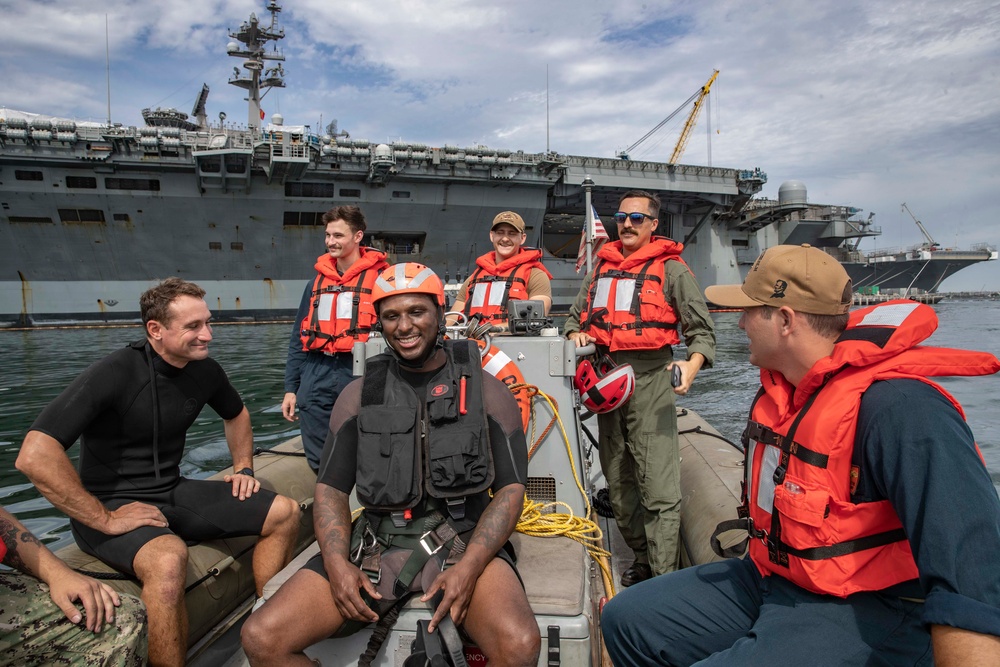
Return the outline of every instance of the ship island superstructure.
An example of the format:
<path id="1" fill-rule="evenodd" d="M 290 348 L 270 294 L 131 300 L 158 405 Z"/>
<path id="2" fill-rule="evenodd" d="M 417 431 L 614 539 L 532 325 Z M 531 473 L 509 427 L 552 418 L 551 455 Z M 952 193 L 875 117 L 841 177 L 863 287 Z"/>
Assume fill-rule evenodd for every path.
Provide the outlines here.
<path id="1" fill-rule="evenodd" d="M 324 134 L 304 125 L 289 125 L 276 113 L 262 128 L 259 101 L 269 88 L 284 86 L 283 56 L 274 44 L 286 36 L 276 20 L 281 6 L 269 0 L 270 21 L 253 16 L 229 36 L 228 54 L 243 61 L 228 82 L 248 91 L 248 125 L 243 129 L 207 120 L 208 86 L 201 88 L 191 117 L 174 109 L 144 109 L 145 127 L 86 123 L 3 109 L 0 117 L 0 326 L 25 326 L 84 321 L 136 321 L 139 295 L 156 281 L 175 274 L 203 285 L 214 316 L 220 320 L 290 319 L 323 245 L 322 214 L 333 205 L 354 204 L 362 208 L 368 222 L 367 243 L 388 253 L 391 261 L 417 261 L 433 267 L 451 284 L 468 277 L 477 256 L 489 250 L 489 222 L 502 210 L 517 210 L 526 221 L 527 245 L 543 248 L 545 262 L 554 275 L 553 293 L 555 308 L 566 308 L 577 293 L 582 276 L 574 270 L 586 209 L 583 182 L 590 178 L 593 205 L 609 221 L 621 194 L 630 189 L 647 189 L 662 197 L 659 232 L 685 243 L 684 258 L 703 284 L 739 282 L 757 253 L 775 243 L 797 242 L 798 230 L 808 227 L 795 205 L 762 215 L 753 198 L 768 180 L 762 169 L 738 169 L 495 149 L 480 145 L 435 147 L 413 142 L 374 143 L 328 128 Z"/>

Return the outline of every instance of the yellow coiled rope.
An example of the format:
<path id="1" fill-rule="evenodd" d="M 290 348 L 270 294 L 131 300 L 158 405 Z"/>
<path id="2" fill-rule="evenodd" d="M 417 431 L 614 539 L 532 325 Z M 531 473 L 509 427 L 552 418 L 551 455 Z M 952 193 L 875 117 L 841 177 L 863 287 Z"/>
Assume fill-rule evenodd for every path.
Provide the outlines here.
<path id="1" fill-rule="evenodd" d="M 512 392 L 527 390 L 532 397 L 531 410 L 531 439 L 535 436 L 535 397 L 540 397 L 547 402 L 554 416 L 552 420 L 532 446 L 529 459 L 554 423 L 558 423 L 564 442 L 576 485 L 584 500 L 586 517 L 575 516 L 570 505 L 559 501 L 543 503 L 530 500 L 526 496 L 521 516 L 516 526 L 517 531 L 530 536 L 543 537 L 554 537 L 565 536 L 583 545 L 602 571 L 605 588 L 609 600 L 615 593 L 610 568 L 610 553 L 603 548 L 603 533 L 597 523 L 590 519 L 592 510 L 589 496 L 585 491 L 578 475 L 571 444 L 555 403 L 552 398 L 533 385 L 517 384 L 510 387 Z M 563 513 L 552 511 L 557 507 L 566 509 Z"/>

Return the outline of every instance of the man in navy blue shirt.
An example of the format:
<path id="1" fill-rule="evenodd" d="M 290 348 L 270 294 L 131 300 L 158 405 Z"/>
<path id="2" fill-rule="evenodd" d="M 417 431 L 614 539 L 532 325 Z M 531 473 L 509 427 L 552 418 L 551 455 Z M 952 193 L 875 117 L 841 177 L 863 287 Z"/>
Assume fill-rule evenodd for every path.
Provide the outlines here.
<path id="1" fill-rule="evenodd" d="M 775 246 L 759 256 L 742 285 L 709 287 L 705 296 L 716 305 L 745 309 L 739 323 L 749 338 L 750 362 L 761 368 L 761 387 L 753 404 L 744 437 L 747 476 L 740 519 L 729 523 L 748 529 L 749 556 L 710 563 L 655 578 L 624 591 L 605 606 L 601 627 L 615 665 L 830 664 L 1000 665 L 1000 503 L 958 403 L 927 376 L 991 374 L 1000 370 L 1000 361 L 989 354 L 920 346 L 938 325 L 932 308 L 903 299 L 850 313 L 852 284 L 842 266 L 824 252 L 807 246 Z"/>

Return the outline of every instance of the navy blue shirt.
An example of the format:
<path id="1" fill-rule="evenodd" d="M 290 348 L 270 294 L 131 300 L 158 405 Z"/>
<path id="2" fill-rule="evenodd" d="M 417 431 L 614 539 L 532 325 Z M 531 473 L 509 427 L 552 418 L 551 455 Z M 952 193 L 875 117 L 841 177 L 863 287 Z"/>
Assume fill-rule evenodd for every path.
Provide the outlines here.
<path id="1" fill-rule="evenodd" d="M 853 463 L 861 468 L 854 502 L 890 500 L 907 534 L 920 575 L 919 588 L 911 586 L 925 601 L 922 622 L 954 627 L 1000 636 L 1000 499 L 975 446 L 973 434 L 960 414 L 938 390 L 919 380 L 898 379 L 875 382 L 864 395 L 860 407 Z"/>

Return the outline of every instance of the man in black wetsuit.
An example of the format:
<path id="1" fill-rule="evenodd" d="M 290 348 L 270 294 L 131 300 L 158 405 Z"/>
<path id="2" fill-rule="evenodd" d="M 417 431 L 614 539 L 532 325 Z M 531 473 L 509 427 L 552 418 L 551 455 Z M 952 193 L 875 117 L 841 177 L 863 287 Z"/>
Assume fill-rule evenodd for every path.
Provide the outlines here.
<path id="1" fill-rule="evenodd" d="M 443 594 L 429 626 L 432 631 L 449 613 L 487 656 L 492 667 L 537 665 L 540 646 L 539 630 L 508 550 L 508 540 L 521 514 L 527 473 L 526 443 L 516 402 L 506 386 L 482 370 L 478 347 L 471 341 L 443 341 L 444 297 L 442 281 L 427 267 L 409 262 L 386 268 L 374 285 L 372 298 L 389 351 L 367 361 L 364 377 L 349 383 L 335 403 L 316 488 L 315 526 L 321 552 L 295 574 L 243 625 L 242 644 L 252 666 L 312 665 L 302 650 L 334 633 L 345 635 L 377 620 L 393 601 L 421 591 L 423 602 Z M 353 488 L 364 509 L 354 528 L 363 547 L 351 549 L 352 527 L 349 497 Z"/>
<path id="2" fill-rule="evenodd" d="M 257 591 L 288 562 L 299 523 L 299 510 L 294 500 L 263 490 L 253 476 L 252 435 L 249 413 L 220 365 L 208 357 L 211 335 L 210 313 L 199 285 L 171 277 L 142 295 L 139 303 L 147 337 L 111 354 L 89 367 L 39 415 L 25 438 L 16 465 L 54 506 L 70 517 L 73 534 L 81 549 L 141 581 L 149 622 L 149 662 L 154 665 L 183 665 L 187 644 L 187 615 L 184 597 L 187 568 L 187 541 L 259 534 L 252 561 Z M 179 474 L 186 433 L 206 403 L 222 417 L 235 472 L 223 481 L 188 480 Z M 80 439 L 79 473 L 65 451 Z"/>

